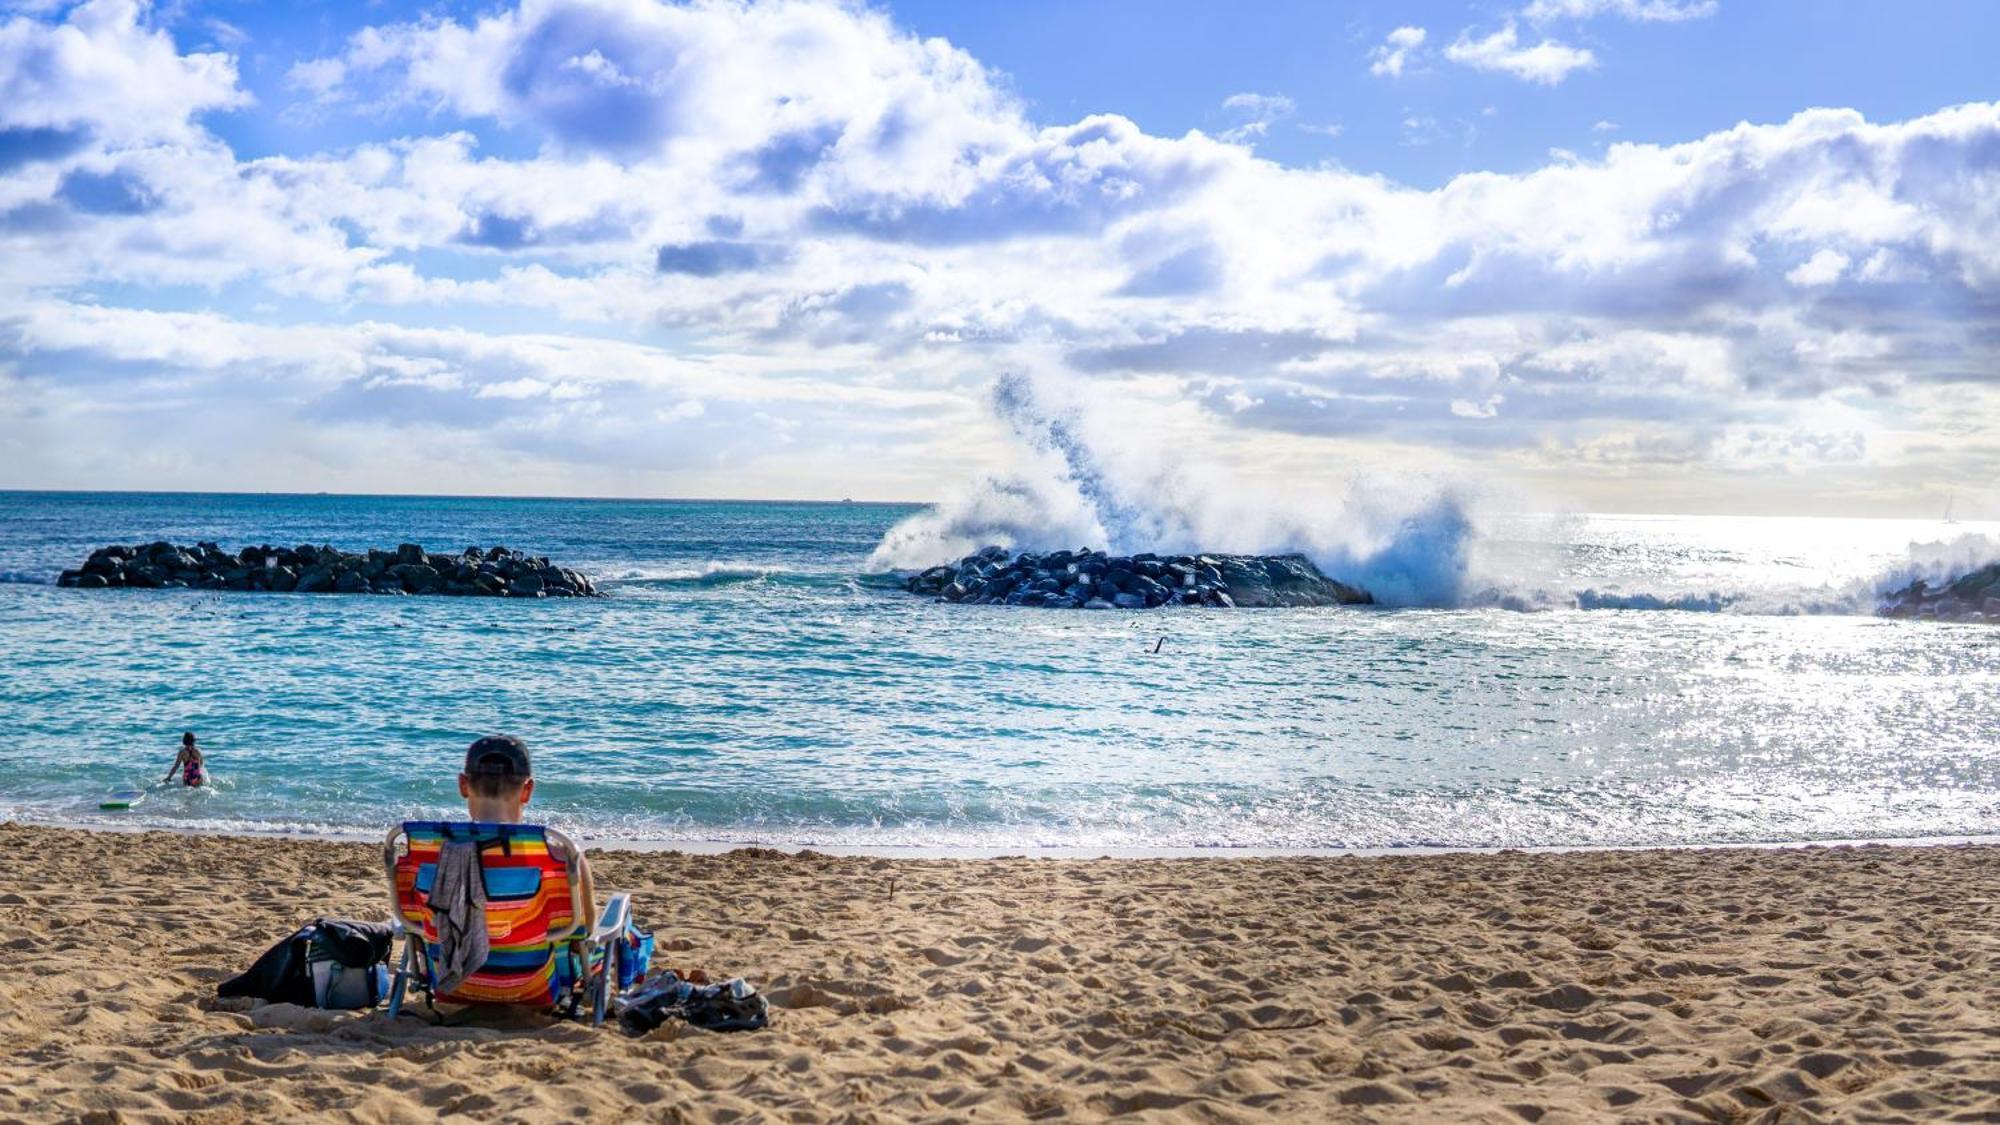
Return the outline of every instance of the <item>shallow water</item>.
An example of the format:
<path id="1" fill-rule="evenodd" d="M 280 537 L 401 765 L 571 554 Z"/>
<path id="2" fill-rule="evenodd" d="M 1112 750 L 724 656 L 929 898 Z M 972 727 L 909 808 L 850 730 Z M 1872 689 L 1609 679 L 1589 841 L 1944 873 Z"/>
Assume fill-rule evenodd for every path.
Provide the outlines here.
<path id="1" fill-rule="evenodd" d="M 1969 530 L 1915 522 L 1631 517 L 1505 520 L 1483 545 L 1473 608 L 1083 613 L 940 605 L 859 573 L 886 529 L 916 509 L 895 505 L 0 493 L 0 818 L 353 833 L 454 806 L 457 755 L 480 732 L 514 731 L 537 750 L 538 799 L 552 820 L 598 839 L 997 847 L 1344 847 L 1602 845 L 2000 833 L 2000 628 L 1876 620 L 1858 613 L 1917 543 Z M 503 542 L 610 579 L 607 599 L 551 602 L 57 589 L 48 583 L 97 545 L 158 539 L 385 546 L 412 539 L 442 551 Z M 199 731 L 217 783 L 206 791 L 162 790 L 130 813 L 98 813 L 102 792 L 164 774 L 182 728 Z M 1500 605 L 1687 606 L 1520 611 Z"/>

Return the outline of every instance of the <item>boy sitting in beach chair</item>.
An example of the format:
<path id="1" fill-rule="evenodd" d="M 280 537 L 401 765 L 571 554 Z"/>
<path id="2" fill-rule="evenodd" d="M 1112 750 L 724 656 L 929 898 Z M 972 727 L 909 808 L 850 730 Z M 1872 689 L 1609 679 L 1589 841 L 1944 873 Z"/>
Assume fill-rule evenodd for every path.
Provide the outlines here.
<path id="1" fill-rule="evenodd" d="M 414 982 L 429 1000 L 465 1004 L 512 1004 L 566 1010 L 573 1017 L 587 999 L 593 1023 L 601 1023 L 613 995 L 643 979 L 654 943 L 633 924 L 629 895 L 613 895 L 597 915 L 589 867 L 580 847 L 557 830 L 520 823 L 534 785 L 527 749 L 518 739 L 489 736 L 471 744 L 458 782 L 472 820 L 407 822 L 391 830 L 385 842 L 384 863 L 392 899 L 391 925 L 405 945 L 390 993 L 389 1017 L 398 1017 L 409 984 Z"/>

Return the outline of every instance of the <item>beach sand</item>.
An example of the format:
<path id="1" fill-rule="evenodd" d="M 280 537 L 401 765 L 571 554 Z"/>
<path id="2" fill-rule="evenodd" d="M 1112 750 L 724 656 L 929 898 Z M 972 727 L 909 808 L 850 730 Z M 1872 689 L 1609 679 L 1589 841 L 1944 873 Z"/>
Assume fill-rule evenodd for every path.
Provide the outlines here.
<path id="1" fill-rule="evenodd" d="M 742 851 L 721 855 L 592 853 L 600 887 L 631 890 L 660 941 L 657 963 L 750 977 L 775 1003 L 771 1029 L 729 1036 L 667 1027 L 647 1038 L 536 1019 L 437 1027 L 417 1018 L 217 1004 L 213 986 L 312 916 L 383 917 L 377 850 L 365 844 L 72 831 L 0 824 L 0 1119 L 243 1121 L 320 1115 L 353 1120 L 535 1119 L 615 1113 L 650 1120 L 1004 1120 L 1142 1115 L 1181 1119 L 1580 1120 L 1994 1120 L 2000 1117 L 2000 847 L 1959 846 L 1223 860 L 885 860 Z"/>

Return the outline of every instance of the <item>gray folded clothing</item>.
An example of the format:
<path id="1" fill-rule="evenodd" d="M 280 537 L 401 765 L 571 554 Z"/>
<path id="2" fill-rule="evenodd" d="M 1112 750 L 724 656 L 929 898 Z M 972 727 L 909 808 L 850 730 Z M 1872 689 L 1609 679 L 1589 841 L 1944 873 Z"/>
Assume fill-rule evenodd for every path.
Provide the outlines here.
<path id="1" fill-rule="evenodd" d="M 490 949 L 485 914 L 486 897 L 478 845 L 474 841 L 447 841 L 440 850 L 434 881 L 427 903 L 432 912 L 438 935 L 439 954 L 433 967 L 436 974 L 436 991 L 441 995 L 452 992 L 485 963 Z"/>

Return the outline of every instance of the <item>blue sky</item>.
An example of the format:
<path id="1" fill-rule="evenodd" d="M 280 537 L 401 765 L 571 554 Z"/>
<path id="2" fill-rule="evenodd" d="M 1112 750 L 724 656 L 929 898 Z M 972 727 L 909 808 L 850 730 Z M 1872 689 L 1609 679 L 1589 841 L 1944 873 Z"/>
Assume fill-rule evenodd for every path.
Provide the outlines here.
<path id="1" fill-rule="evenodd" d="M 2000 357 L 2000 114 L 1987 47 L 2000 39 L 2000 5 L 1577 0 L 1415 4 L 901 3 L 525 0 L 520 4 L 312 5 L 95 0 L 0 11 L 0 486 L 234 488 L 726 496 L 1015 497 L 1034 521 L 1096 490 L 1176 499 L 1188 524 L 1219 495 L 1480 490 L 1513 507 L 1847 513 L 1998 509 L 1994 385 Z M 1031 381 L 1034 409 L 994 390 L 1009 373 Z"/>
<path id="2" fill-rule="evenodd" d="M 1551 147 L 1589 153 L 1614 139 L 1672 144 L 1747 121 L 1778 121 L 1810 106 L 1852 106 L 1875 120 L 1893 120 L 1995 95 L 1993 45 L 2000 42 L 2000 5 L 1985 3 L 1718 3 L 1711 17 L 1649 22 L 1608 17 L 1552 20 L 1526 39 L 1548 37 L 1592 51 L 1597 63 L 1550 88 L 1441 61 L 1433 56 L 1467 28 L 1484 35 L 1504 26 L 1521 4 L 1445 2 L 1383 4 L 1143 2 L 976 4 L 932 0 L 893 7 L 919 33 L 945 36 L 1007 73 L 1043 115 L 1061 119 L 1105 111 L 1128 115 L 1149 132 L 1172 136 L 1190 129 L 1224 130 L 1232 123 L 1221 102 L 1245 90 L 1282 93 L 1297 105 L 1296 113 L 1257 145 L 1261 155 L 1297 165 L 1329 160 L 1428 187 L 1464 171 L 1523 171 L 1545 164 Z M 1425 28 L 1429 52 L 1394 81 L 1369 73 L 1369 52 L 1402 25 Z M 1418 145 L 1402 122 L 1413 116 L 1432 118 L 1442 135 Z M 1341 125 L 1331 137 L 1298 126 Z M 1593 128 L 1605 120 L 1619 126 L 1614 133 Z"/>

